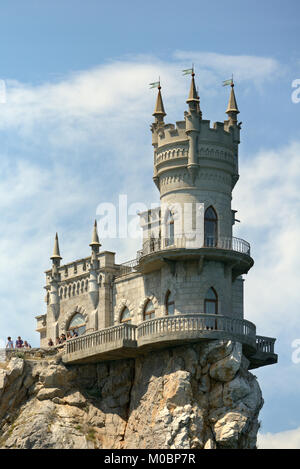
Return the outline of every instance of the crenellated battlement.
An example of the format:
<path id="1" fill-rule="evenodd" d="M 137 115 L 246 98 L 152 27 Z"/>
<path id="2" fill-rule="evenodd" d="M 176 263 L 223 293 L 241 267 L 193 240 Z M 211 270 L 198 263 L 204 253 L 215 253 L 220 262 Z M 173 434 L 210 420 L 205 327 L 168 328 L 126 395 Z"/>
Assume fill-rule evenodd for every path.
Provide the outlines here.
<path id="1" fill-rule="evenodd" d="M 236 133 L 232 127 L 228 128 L 225 122 L 214 122 L 211 127 L 211 120 L 201 120 L 199 123 L 198 138 L 199 142 L 208 142 L 228 147 L 230 149 L 234 148 L 238 142 L 237 139 Z M 166 151 L 170 151 L 174 145 L 183 144 L 188 143 L 188 136 L 186 130 L 186 121 L 177 121 L 176 125 L 169 123 L 162 126 L 157 130 L 157 139 L 156 150 L 157 154 Z"/>
<path id="2" fill-rule="evenodd" d="M 186 132 L 186 128 L 185 121 L 178 121 L 180 122 L 176 122 L 176 126 L 173 124 L 169 123 L 159 128 L 158 133 L 158 147 L 165 145 L 173 144 L 175 142 L 186 141 L 188 138 Z"/>
<path id="3" fill-rule="evenodd" d="M 60 283 L 66 281 L 80 277 L 88 274 L 90 266 L 91 256 L 81 259 L 62 265 L 58 268 L 58 273 L 60 276 Z M 46 286 L 50 285 L 52 270 L 50 269 L 45 271 L 46 277 Z"/>
<path id="4" fill-rule="evenodd" d="M 84 279 L 89 277 L 91 266 L 91 256 L 89 256 L 60 266 L 57 268 L 58 274 L 58 286 L 69 286 L 74 283 L 76 284 L 75 290 L 77 290 L 77 283 Z M 110 271 L 116 269 L 115 258 L 115 253 L 108 251 L 104 251 L 97 254 L 97 259 L 99 262 L 99 266 L 98 271 L 105 270 Z M 45 288 L 48 290 L 50 289 L 50 285 L 52 278 L 52 270 L 50 269 L 45 271 L 46 277 L 46 284 Z M 73 292 L 73 285 L 72 290 Z"/>
<path id="5" fill-rule="evenodd" d="M 157 141 L 154 152 L 154 177 L 160 177 L 160 188 L 168 182 L 173 181 L 177 170 L 177 176 L 181 179 L 187 176 L 181 172 L 182 170 L 189 167 L 192 160 L 194 167 L 198 168 L 202 167 L 218 169 L 233 174 L 233 186 L 238 178 L 238 156 L 239 128 L 231 127 L 226 131 L 226 123 L 216 122 L 211 126 L 211 120 L 199 120 L 197 124 L 198 130 L 193 132 L 192 137 L 186 129 L 186 121 L 182 121 L 176 122 L 176 128 L 174 124 L 166 124 L 158 129 L 157 134 Z M 194 156 L 191 156 L 191 145 Z"/>

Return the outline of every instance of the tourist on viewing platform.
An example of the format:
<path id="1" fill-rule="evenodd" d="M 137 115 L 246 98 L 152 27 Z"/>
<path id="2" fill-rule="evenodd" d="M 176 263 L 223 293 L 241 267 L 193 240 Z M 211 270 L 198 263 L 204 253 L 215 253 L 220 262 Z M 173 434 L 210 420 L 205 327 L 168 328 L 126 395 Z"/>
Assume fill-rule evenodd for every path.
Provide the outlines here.
<path id="1" fill-rule="evenodd" d="M 16 348 L 23 348 L 23 341 L 19 335 L 17 340 L 16 341 L 16 345 L 15 343 Z"/>
<path id="2" fill-rule="evenodd" d="M 50 347 L 54 346 L 54 344 L 51 338 L 50 338 L 48 342 L 48 346 Z"/>
<path id="3" fill-rule="evenodd" d="M 61 340 L 58 336 L 56 339 L 56 345 L 60 345 L 61 344 Z"/>
<path id="4" fill-rule="evenodd" d="M 27 349 L 31 349 L 31 345 L 25 340 L 24 342 L 24 346 L 23 347 Z"/>
<path id="5" fill-rule="evenodd" d="M 65 334 L 61 334 L 60 341 L 61 339 L 61 343 L 64 343 L 62 342 L 66 341 L 66 337 Z"/>
<path id="6" fill-rule="evenodd" d="M 66 336 L 67 340 L 68 340 L 72 338 L 72 336 L 70 332 L 68 330 L 67 334 L 67 338 Z"/>
<path id="7" fill-rule="evenodd" d="M 14 347 L 13 342 L 10 336 L 9 338 L 8 336 L 7 341 L 6 348 L 11 349 L 15 348 Z"/>

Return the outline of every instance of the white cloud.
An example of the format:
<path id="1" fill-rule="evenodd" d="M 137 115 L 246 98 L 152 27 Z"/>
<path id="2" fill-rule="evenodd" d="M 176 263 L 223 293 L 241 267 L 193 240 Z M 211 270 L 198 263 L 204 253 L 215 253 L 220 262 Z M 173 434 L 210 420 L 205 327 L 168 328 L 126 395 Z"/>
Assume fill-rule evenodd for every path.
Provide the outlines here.
<path id="1" fill-rule="evenodd" d="M 260 86 L 263 82 L 271 80 L 280 75 L 284 72 L 283 66 L 275 58 L 266 57 L 243 55 L 229 55 L 217 53 L 182 51 L 178 51 L 174 54 L 176 58 L 186 62 L 194 63 L 197 71 L 209 73 L 211 79 L 225 80 L 231 77 L 233 72 L 234 78 L 239 82 L 251 82 Z"/>
<path id="2" fill-rule="evenodd" d="M 300 449 L 300 426 L 298 429 L 292 430 L 275 433 L 268 433 L 264 434 L 258 433 L 257 444 L 258 449 Z"/>
<path id="3" fill-rule="evenodd" d="M 241 163 L 240 170 L 241 177 L 234 192 L 233 206 L 239 210 L 238 216 L 242 221 L 241 226 L 236 227 L 236 234 L 251 241 L 255 264 L 246 278 L 245 286 L 246 304 L 246 316 L 264 328 L 268 327 L 269 333 L 280 334 L 284 323 L 284 329 L 300 333 L 299 320 L 300 292 L 298 286 L 298 272 L 300 260 L 300 253 L 298 247 L 300 236 L 300 222 L 299 218 L 300 208 L 299 190 L 300 176 L 300 142 L 295 142 L 273 150 L 263 150 L 246 161 Z"/>

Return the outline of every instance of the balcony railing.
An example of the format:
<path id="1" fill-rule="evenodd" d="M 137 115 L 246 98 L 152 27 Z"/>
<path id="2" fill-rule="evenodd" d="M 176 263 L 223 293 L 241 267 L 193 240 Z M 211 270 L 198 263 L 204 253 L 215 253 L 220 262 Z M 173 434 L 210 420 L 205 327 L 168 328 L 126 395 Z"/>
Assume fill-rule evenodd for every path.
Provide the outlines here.
<path id="1" fill-rule="evenodd" d="M 247 337 L 255 341 L 256 335 L 256 326 L 252 323 L 246 320 L 225 316 L 199 313 L 197 314 L 177 315 L 160 317 L 145 321 L 137 326 L 137 339 L 157 334 L 164 334 L 180 332 L 209 331 L 219 331 Z"/>
<path id="2" fill-rule="evenodd" d="M 136 326 L 126 323 L 122 323 L 93 333 L 84 335 L 67 341 L 66 346 L 65 353 L 69 354 L 80 351 L 87 350 L 103 345 L 117 343 L 123 340 L 132 341 L 136 341 Z"/>
<path id="3" fill-rule="evenodd" d="M 119 265 L 120 269 L 118 275 L 119 276 L 126 275 L 130 273 L 135 272 L 137 271 L 136 267 L 138 266 L 138 259 L 134 259 L 121 264 Z"/>
<path id="4" fill-rule="evenodd" d="M 250 256 L 250 244 L 246 241 L 242 239 L 234 237 L 210 237 L 206 236 L 203 244 L 192 248 L 213 248 L 236 251 Z M 187 242 L 184 237 L 180 237 L 173 240 L 166 239 L 154 238 L 144 241 L 142 249 L 138 251 L 137 255 L 137 259 L 152 253 L 171 249 L 184 248 L 191 248 L 190 242 Z"/>
<path id="5" fill-rule="evenodd" d="M 268 353 L 274 353 L 274 346 L 276 339 L 262 336 L 256 336 L 256 345 L 257 351 Z"/>
<path id="6" fill-rule="evenodd" d="M 199 314 L 192 314 L 169 316 L 165 316 L 144 321 L 138 326 L 126 323 L 120 324 L 66 341 L 65 346 L 65 354 L 70 354 L 78 352 L 85 352 L 90 355 L 90 351 L 94 349 L 96 353 L 105 352 L 108 345 L 111 351 L 120 348 L 120 343 L 125 341 L 135 347 L 139 348 L 139 345 L 146 342 L 151 344 L 151 337 L 156 342 L 167 342 L 170 340 L 188 340 L 197 337 L 197 332 L 201 331 L 201 336 L 205 339 L 209 338 L 212 332 L 216 331 L 220 332 L 220 338 L 222 338 L 222 333 L 226 333 L 236 338 L 242 342 L 251 343 L 255 348 L 256 332 L 256 328 L 254 324 L 246 320 L 217 315 Z"/>

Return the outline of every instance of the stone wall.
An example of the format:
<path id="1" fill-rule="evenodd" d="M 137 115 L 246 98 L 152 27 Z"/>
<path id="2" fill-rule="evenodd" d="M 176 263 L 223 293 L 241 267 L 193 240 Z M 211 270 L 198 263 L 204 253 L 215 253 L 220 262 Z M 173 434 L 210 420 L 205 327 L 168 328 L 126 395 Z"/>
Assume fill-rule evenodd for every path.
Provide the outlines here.
<path id="1" fill-rule="evenodd" d="M 129 309 L 133 324 L 139 324 L 143 319 L 143 307 L 149 297 L 153 301 L 156 317 L 164 316 L 166 314 L 165 305 L 166 294 L 170 289 L 175 301 L 175 314 L 195 314 L 204 312 L 204 299 L 209 288 L 213 285 L 218 295 L 218 313 L 227 316 L 243 318 L 243 281 L 237 280 L 232 284 L 231 275 L 227 275 L 222 262 L 204 262 L 203 269 L 199 273 L 199 262 L 190 260 L 186 262 L 177 261 L 175 274 L 171 274 L 169 266 L 164 267 L 160 270 L 144 275 L 136 274 L 120 277 L 115 280 L 113 295 L 114 300 L 114 318 L 115 324 L 119 324 L 121 311 L 125 305 Z"/>
<path id="2" fill-rule="evenodd" d="M 0 364 L 0 448 L 66 448 L 106 448 L 110 449 L 125 448 L 175 449 L 202 448 L 255 448 L 258 428 L 258 414 L 263 403 L 260 389 L 256 379 L 248 370 L 248 361 L 243 355 L 240 343 L 214 341 L 209 343 L 170 348 L 137 358 L 95 364 L 65 367 L 61 361 L 61 355 L 27 359 L 12 357 L 8 362 Z"/>

